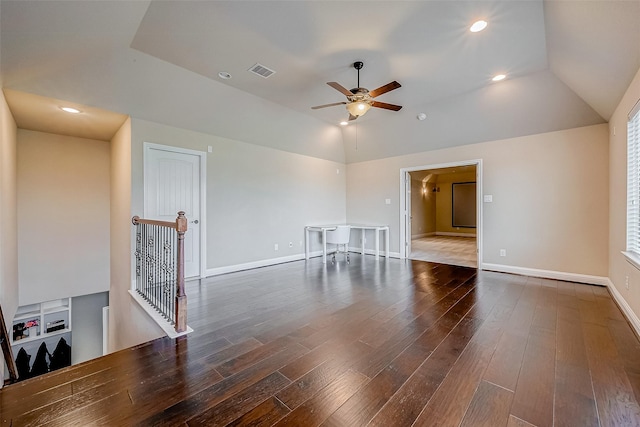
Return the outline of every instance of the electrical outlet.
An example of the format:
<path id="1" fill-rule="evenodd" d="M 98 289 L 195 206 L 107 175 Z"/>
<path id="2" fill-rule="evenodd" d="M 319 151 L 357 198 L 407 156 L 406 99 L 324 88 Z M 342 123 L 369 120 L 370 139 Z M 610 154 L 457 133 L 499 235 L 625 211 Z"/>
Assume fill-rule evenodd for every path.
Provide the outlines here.
<path id="1" fill-rule="evenodd" d="M 293 242 L 289 242 L 289 248 L 292 248 L 293 246 Z"/>
<path id="2" fill-rule="evenodd" d="M 499 251 L 501 257 L 506 257 L 506 249 L 500 249 L 500 253 Z"/>
<path id="3" fill-rule="evenodd" d="M 628 291 L 629 289 L 629 277 L 627 274 L 625 277 L 625 287 Z"/>
<path id="4" fill-rule="evenodd" d="M 279 249 L 279 247 L 277 243 L 275 244 L 274 245 L 274 251 L 278 251 Z"/>

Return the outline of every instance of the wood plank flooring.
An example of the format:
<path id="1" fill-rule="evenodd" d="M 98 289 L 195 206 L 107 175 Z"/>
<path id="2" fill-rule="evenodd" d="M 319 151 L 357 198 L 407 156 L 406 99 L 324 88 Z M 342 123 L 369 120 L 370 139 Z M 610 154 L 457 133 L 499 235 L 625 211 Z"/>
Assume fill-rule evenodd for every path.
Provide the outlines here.
<path id="1" fill-rule="evenodd" d="M 318 258 L 220 276 L 188 283 L 189 323 L 196 332 L 177 340 L 164 338 L 0 389 L 0 419 L 4 426 L 54 425 L 323 426 L 640 426 L 640 344 L 605 288 L 491 272 L 421 261 L 387 260 L 352 254 L 351 263 L 322 264 Z"/>

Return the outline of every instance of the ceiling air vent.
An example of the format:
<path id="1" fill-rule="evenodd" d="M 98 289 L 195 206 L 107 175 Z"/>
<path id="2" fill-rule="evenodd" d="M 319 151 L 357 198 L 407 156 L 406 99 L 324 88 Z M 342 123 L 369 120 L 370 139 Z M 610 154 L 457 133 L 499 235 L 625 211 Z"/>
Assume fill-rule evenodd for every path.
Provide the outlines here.
<path id="1" fill-rule="evenodd" d="M 251 67 L 248 71 L 249 71 L 261 77 L 266 78 L 270 77 L 271 75 L 275 73 L 275 71 L 268 68 L 258 63 L 257 63 Z"/>

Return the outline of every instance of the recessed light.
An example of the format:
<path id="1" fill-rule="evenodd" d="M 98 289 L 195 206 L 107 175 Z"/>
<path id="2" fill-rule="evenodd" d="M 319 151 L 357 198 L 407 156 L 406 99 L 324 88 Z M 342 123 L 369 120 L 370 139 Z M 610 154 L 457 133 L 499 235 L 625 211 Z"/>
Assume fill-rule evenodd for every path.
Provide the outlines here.
<path id="1" fill-rule="evenodd" d="M 341 126 L 345 126 L 349 124 L 348 123 L 347 121 L 341 121 L 340 124 Z"/>
<path id="2" fill-rule="evenodd" d="M 427 116 L 426 113 L 420 112 L 422 113 L 419 113 L 416 117 L 417 119 L 421 121 L 425 120 Z"/>
<path id="3" fill-rule="evenodd" d="M 222 71 L 218 73 L 218 76 L 223 79 L 230 79 L 232 77 L 230 73 Z"/>
<path id="4" fill-rule="evenodd" d="M 498 74 L 491 79 L 495 82 L 503 80 L 507 77 L 506 76 L 505 74 Z"/>
<path id="5" fill-rule="evenodd" d="M 483 30 L 487 27 L 488 23 L 486 21 L 482 20 L 477 20 L 479 21 L 474 22 L 470 28 L 470 31 L 473 32 L 479 32 Z"/>
<path id="6" fill-rule="evenodd" d="M 74 114 L 78 114 L 82 112 L 81 111 L 75 108 L 69 107 L 60 107 L 60 109 L 68 113 Z"/>

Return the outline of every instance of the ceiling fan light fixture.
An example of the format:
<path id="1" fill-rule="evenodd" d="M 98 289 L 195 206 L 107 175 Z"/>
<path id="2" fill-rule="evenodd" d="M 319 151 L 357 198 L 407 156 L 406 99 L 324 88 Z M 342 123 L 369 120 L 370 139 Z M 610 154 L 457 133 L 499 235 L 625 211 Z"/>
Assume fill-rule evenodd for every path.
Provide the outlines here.
<path id="1" fill-rule="evenodd" d="M 486 21 L 482 20 L 477 20 L 479 21 L 474 22 L 470 28 L 470 31 L 476 33 L 474 32 L 479 32 L 483 30 L 487 27 L 488 23 Z"/>
<path id="2" fill-rule="evenodd" d="M 346 108 L 351 115 L 356 116 L 361 116 L 365 114 L 371 107 L 372 106 L 368 103 L 363 101 L 354 101 L 348 104 L 347 103 Z"/>

